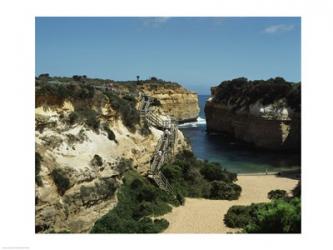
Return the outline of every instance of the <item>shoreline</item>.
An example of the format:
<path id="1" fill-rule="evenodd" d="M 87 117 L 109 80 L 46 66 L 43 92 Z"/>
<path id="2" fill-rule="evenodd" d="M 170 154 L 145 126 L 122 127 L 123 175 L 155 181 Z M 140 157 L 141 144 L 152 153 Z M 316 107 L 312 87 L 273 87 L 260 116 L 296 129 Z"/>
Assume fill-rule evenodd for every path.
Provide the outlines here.
<path id="1" fill-rule="evenodd" d="M 224 200 L 212 200 L 200 198 L 186 198 L 184 206 L 176 207 L 169 213 L 160 217 L 167 219 L 171 225 L 163 232 L 166 233 L 232 233 L 237 232 L 240 230 L 227 227 L 223 221 L 224 216 L 230 207 L 234 205 L 250 205 L 251 203 L 268 202 L 267 193 L 272 190 L 277 189 L 281 189 L 285 190 L 289 193 L 297 185 L 298 180 L 294 178 L 290 178 L 271 175 L 259 175 L 255 176 L 238 176 L 238 180 L 236 183 L 242 187 L 242 192 L 239 199 L 230 201 Z"/>

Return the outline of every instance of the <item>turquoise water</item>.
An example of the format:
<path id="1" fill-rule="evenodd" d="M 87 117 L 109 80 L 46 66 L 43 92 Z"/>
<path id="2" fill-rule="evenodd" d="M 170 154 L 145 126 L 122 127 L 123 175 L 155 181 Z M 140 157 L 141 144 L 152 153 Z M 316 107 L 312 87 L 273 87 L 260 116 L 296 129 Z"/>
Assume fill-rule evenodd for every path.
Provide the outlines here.
<path id="1" fill-rule="evenodd" d="M 206 127 L 204 109 L 205 102 L 209 96 L 200 95 L 199 100 L 200 112 L 198 122 L 188 123 L 179 126 L 180 128 L 185 135 L 191 142 L 193 152 L 198 158 L 218 162 L 225 168 L 234 172 L 243 173 L 273 171 L 278 171 L 293 168 L 298 168 L 300 165 L 300 154 L 294 153 L 289 154 L 258 150 L 241 142 L 233 140 L 222 135 L 212 134 L 206 134 Z"/>

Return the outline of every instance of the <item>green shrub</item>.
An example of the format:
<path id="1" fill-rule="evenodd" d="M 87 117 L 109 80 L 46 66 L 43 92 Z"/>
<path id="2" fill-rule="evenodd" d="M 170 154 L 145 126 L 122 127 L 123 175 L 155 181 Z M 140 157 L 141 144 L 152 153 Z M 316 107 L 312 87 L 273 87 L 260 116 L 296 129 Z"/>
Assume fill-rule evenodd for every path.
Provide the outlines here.
<path id="1" fill-rule="evenodd" d="M 170 164 L 162 165 L 162 172 L 169 181 L 173 189 L 177 193 L 183 196 L 214 199 L 236 199 L 240 196 L 241 189 L 239 185 L 232 183 L 237 179 L 237 175 L 224 170 L 218 163 L 211 163 L 199 160 L 196 159 L 192 152 L 188 151 L 184 151 L 176 156 L 176 160 Z"/>
<path id="2" fill-rule="evenodd" d="M 87 108 L 83 109 L 79 109 L 72 112 L 69 116 L 69 117 L 68 121 L 70 125 L 72 125 L 78 122 L 82 122 L 88 126 L 90 128 L 96 131 L 99 129 L 100 125 L 100 121 L 99 121 L 97 112 L 91 109 Z"/>
<path id="3" fill-rule="evenodd" d="M 66 190 L 68 190 L 70 186 L 70 182 L 65 173 L 62 169 L 55 168 L 51 173 L 51 175 L 56 186 L 59 194 L 62 195 L 64 194 Z"/>
<path id="4" fill-rule="evenodd" d="M 41 178 L 39 174 L 40 174 L 41 166 L 42 157 L 41 156 L 38 152 L 35 152 L 35 182 L 38 186 L 42 186 L 43 183 L 42 182 Z"/>
<path id="5" fill-rule="evenodd" d="M 253 206 L 234 206 L 230 207 L 224 217 L 224 222 L 228 227 L 235 228 L 239 228 L 247 226 L 248 224 L 252 222 L 252 218 L 250 214 L 252 207 Z"/>
<path id="6" fill-rule="evenodd" d="M 200 172 L 204 177 L 206 179 L 209 181 L 219 180 L 228 182 L 232 182 L 237 180 L 237 175 L 234 173 L 227 172 L 226 170 L 222 169 L 222 167 L 217 163 L 213 164 L 205 163 L 201 169 Z"/>
<path id="7" fill-rule="evenodd" d="M 118 202 L 116 207 L 108 212 L 108 213 L 96 221 L 90 233 L 157 233 L 162 231 L 168 226 L 168 222 L 164 219 L 158 220 L 152 220 L 149 216 L 159 216 L 171 211 L 171 207 L 169 204 L 178 206 L 179 202 L 170 194 L 158 188 L 145 178 L 134 171 L 130 170 L 125 174 L 122 185 L 118 193 Z"/>
<path id="8" fill-rule="evenodd" d="M 101 157 L 97 154 L 96 153 L 91 161 L 91 165 L 94 166 L 99 166 L 99 167 L 103 165 L 103 161 L 102 157 Z"/>
<path id="9" fill-rule="evenodd" d="M 300 198 L 301 196 L 301 182 L 300 180 L 297 184 L 297 185 L 292 191 L 293 196 L 296 197 Z"/>
<path id="10" fill-rule="evenodd" d="M 272 202 L 266 203 L 251 204 L 250 206 L 233 206 L 229 209 L 224 218 L 225 224 L 230 227 L 238 227 L 243 228 L 243 231 L 249 233 L 300 233 L 301 229 L 301 204 L 299 198 L 286 199 L 288 200 L 280 199 L 273 200 Z"/>
<path id="11" fill-rule="evenodd" d="M 250 233 L 301 233 L 301 203 L 299 198 L 294 198 L 289 201 L 281 200 L 283 199 L 274 200 L 270 203 L 266 203 L 265 205 L 261 206 L 257 209 L 254 217 L 251 223 L 247 225 L 244 229 L 245 232 Z"/>
<path id="12" fill-rule="evenodd" d="M 72 111 L 74 112 L 71 112 L 69 116 L 69 120 L 68 120 L 70 125 L 74 125 L 77 121 L 78 123 L 79 117 L 79 116 L 78 112 Z"/>
<path id="13" fill-rule="evenodd" d="M 268 199 L 282 199 L 287 197 L 287 192 L 284 190 L 276 189 L 278 190 L 273 190 L 268 193 Z"/>
<path id="14" fill-rule="evenodd" d="M 122 98 L 114 94 L 109 92 L 105 92 L 104 94 L 108 97 L 111 105 L 114 110 L 118 111 L 125 126 L 134 132 L 135 128 L 135 125 L 140 123 L 140 117 L 139 112 L 136 108 L 136 99 L 130 96 L 126 96 Z"/>
<path id="15" fill-rule="evenodd" d="M 234 200 L 238 199 L 240 195 L 241 191 L 241 187 L 238 185 L 234 183 L 227 183 L 223 181 L 214 181 L 211 183 L 211 187 L 210 194 L 209 198 L 214 199 Z"/>
<path id="16" fill-rule="evenodd" d="M 105 125 L 104 128 L 104 129 L 107 133 L 108 137 L 109 140 L 113 140 L 113 141 L 117 142 L 116 137 L 114 133 L 109 127 L 110 126 Z"/>

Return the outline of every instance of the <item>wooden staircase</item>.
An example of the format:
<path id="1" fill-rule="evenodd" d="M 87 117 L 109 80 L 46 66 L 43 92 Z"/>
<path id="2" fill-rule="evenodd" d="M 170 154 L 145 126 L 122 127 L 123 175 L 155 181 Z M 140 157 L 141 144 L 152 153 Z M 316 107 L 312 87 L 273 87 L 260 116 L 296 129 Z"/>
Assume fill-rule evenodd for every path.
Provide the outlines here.
<path id="1" fill-rule="evenodd" d="M 161 119 L 158 115 L 154 114 L 149 108 L 152 98 L 147 96 L 143 95 L 139 106 L 140 114 L 140 119 L 147 121 L 149 125 L 153 126 L 159 129 L 163 129 L 164 130 L 163 134 L 159 140 L 154 153 L 152 160 L 148 177 L 152 178 L 155 182 L 161 189 L 174 194 L 171 186 L 166 178 L 161 171 L 162 166 L 174 152 L 174 149 L 177 136 L 178 129 L 176 120 L 170 118 L 166 120 Z"/>

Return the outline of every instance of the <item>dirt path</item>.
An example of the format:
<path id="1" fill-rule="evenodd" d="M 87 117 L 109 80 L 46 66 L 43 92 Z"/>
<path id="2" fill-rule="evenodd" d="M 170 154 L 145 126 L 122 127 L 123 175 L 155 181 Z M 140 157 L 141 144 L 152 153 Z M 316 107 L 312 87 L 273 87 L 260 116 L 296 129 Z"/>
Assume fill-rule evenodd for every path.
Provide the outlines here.
<path id="1" fill-rule="evenodd" d="M 290 192 L 296 185 L 298 181 L 293 179 L 269 175 L 267 176 L 238 176 L 238 183 L 242 188 L 242 192 L 240 198 L 234 201 L 215 200 L 199 199 L 187 198 L 184 206 L 173 208 L 172 212 L 165 215 L 162 217 L 168 220 L 170 224 L 165 233 L 220 233 L 235 232 L 237 230 L 226 227 L 223 221 L 224 215 L 232 205 L 248 205 L 252 203 L 263 202 L 268 201 L 267 196 L 268 192 L 274 189 L 282 189 Z"/>

